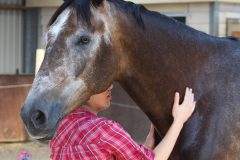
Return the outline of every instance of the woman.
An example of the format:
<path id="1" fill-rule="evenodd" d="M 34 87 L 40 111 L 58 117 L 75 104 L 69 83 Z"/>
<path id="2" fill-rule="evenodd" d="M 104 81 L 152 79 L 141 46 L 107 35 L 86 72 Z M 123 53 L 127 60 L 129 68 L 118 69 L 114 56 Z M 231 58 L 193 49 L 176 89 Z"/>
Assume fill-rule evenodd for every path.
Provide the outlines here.
<path id="1" fill-rule="evenodd" d="M 127 160 L 133 159 L 136 160 L 166 160 L 169 158 L 183 125 L 191 115 L 195 108 L 194 94 L 192 93 L 192 89 L 186 88 L 186 91 L 183 103 L 179 106 L 179 93 L 175 93 L 174 102 L 172 113 L 174 120 L 168 132 L 159 144 L 154 149 L 154 127 L 151 125 L 150 133 L 147 137 L 146 142 L 142 145 L 137 144 L 123 128 L 117 123 L 111 120 L 108 120 L 104 118 L 98 118 L 97 113 L 101 110 L 108 108 L 110 106 L 111 92 L 113 85 L 111 85 L 105 92 L 91 96 L 89 100 L 82 106 L 65 117 L 61 122 L 57 134 L 50 142 L 50 146 L 52 154 L 51 159 L 62 160 L 78 159 L 85 160 Z"/>

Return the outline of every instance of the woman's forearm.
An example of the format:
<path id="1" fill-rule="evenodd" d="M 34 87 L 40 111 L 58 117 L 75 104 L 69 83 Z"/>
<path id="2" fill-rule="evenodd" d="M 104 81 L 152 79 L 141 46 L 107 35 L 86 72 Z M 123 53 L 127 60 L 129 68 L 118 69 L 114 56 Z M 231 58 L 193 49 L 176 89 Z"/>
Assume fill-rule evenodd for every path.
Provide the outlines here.
<path id="1" fill-rule="evenodd" d="M 155 154 L 155 156 L 154 160 L 167 160 L 169 157 L 173 149 L 178 137 L 183 126 L 183 122 L 176 120 L 175 119 L 169 130 L 165 136 L 162 140 L 155 148 L 153 151 Z"/>

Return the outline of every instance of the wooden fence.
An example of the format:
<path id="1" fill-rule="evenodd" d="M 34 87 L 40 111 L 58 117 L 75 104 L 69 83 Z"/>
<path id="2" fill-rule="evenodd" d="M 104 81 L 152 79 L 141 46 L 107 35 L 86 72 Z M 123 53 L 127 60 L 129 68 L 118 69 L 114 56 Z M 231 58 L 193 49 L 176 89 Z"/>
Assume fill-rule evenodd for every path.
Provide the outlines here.
<path id="1" fill-rule="evenodd" d="M 20 116 L 20 109 L 24 102 L 27 96 L 34 78 L 34 75 L 0 75 L 0 142 L 24 141 L 31 139 L 30 138 L 27 133 L 23 124 L 22 120 Z"/>

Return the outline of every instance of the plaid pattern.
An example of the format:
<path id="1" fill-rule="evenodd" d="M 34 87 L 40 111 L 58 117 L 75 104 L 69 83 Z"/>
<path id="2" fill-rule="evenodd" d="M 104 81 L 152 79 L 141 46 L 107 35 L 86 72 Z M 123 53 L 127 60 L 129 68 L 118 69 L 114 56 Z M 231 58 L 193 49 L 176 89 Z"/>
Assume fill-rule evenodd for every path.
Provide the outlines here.
<path id="1" fill-rule="evenodd" d="M 49 145 L 52 153 L 50 157 L 55 160 L 150 160 L 154 159 L 154 153 L 133 141 L 128 133 L 117 123 L 113 121 L 103 118 L 99 118 L 95 115 L 87 110 L 77 109 L 64 118 L 60 123 L 57 135 L 50 141 Z"/>

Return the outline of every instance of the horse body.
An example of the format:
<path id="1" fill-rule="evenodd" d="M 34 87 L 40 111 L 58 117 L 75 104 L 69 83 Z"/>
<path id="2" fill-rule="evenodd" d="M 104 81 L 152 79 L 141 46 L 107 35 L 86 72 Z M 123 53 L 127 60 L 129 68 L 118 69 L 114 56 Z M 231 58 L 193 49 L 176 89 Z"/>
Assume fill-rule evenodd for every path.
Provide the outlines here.
<path id="1" fill-rule="evenodd" d="M 133 41 L 139 46 L 135 47 L 125 47 L 131 44 L 122 47 L 128 49 L 127 53 L 132 53 L 127 55 L 130 62 L 125 74 L 126 79 L 118 81 L 131 97 L 149 118 L 162 136 L 165 135 L 172 122 L 171 114 L 174 92 L 179 91 L 183 98 L 185 87 L 189 86 L 194 89 L 195 97 L 197 104 L 196 111 L 185 125 L 179 139 L 171 158 L 188 160 L 193 159 L 238 159 L 239 146 L 238 142 L 239 125 L 240 120 L 238 116 L 240 112 L 239 107 L 239 81 L 240 43 L 238 40 L 229 38 L 221 38 L 213 37 L 190 28 L 177 22 L 168 20 L 156 21 L 156 19 L 146 15 L 143 19 L 146 25 L 147 30 L 147 34 L 138 32 L 128 33 L 127 30 L 131 30 L 137 26 L 126 30 L 122 27 L 126 39 L 132 39 L 137 38 Z"/>
<path id="2" fill-rule="evenodd" d="M 22 118 L 30 134 L 34 137 L 40 139 L 52 139 L 58 127 L 59 120 L 85 102 L 91 95 L 104 91 L 116 79 L 125 90 L 152 122 L 161 137 L 165 135 L 172 123 L 172 108 L 174 93 L 178 91 L 183 99 L 184 91 L 187 86 L 192 88 L 197 102 L 196 110 L 192 116 L 185 124 L 171 157 L 175 160 L 188 160 L 197 159 L 201 160 L 214 159 L 239 159 L 240 144 L 238 134 L 240 130 L 239 107 L 239 96 L 240 64 L 240 42 L 233 38 L 216 38 L 188 27 L 165 16 L 147 11 L 141 11 L 142 20 L 145 25 L 141 27 L 132 14 L 120 8 L 121 2 L 116 0 L 103 1 L 99 7 L 91 10 L 93 16 L 90 27 L 81 22 L 80 27 L 76 22 L 76 17 L 74 10 L 65 21 L 64 32 L 50 34 L 51 28 L 58 26 L 60 19 L 50 26 L 47 37 L 48 41 L 46 56 L 27 99 L 22 109 Z M 82 35 L 91 39 L 91 43 L 82 45 L 74 45 Z M 27 112 L 35 112 L 28 122 Z M 49 84 L 43 90 L 39 89 L 45 83 Z"/>

